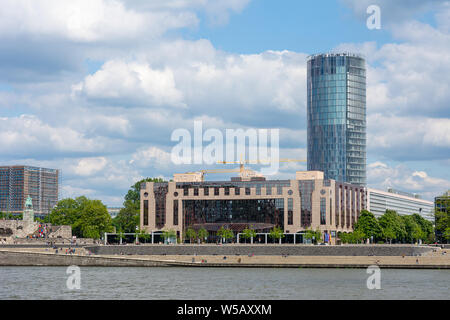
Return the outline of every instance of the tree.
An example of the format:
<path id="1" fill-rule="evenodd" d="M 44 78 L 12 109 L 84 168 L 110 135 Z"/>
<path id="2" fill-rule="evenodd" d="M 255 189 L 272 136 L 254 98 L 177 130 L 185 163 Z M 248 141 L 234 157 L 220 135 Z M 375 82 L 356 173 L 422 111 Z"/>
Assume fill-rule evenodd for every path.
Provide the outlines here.
<path id="1" fill-rule="evenodd" d="M 138 240 L 142 239 L 146 241 L 151 238 L 151 235 L 146 232 L 146 230 L 138 230 L 137 232 L 137 236 Z"/>
<path id="2" fill-rule="evenodd" d="M 281 244 L 281 239 L 284 238 L 284 230 L 279 227 L 275 227 L 270 231 L 269 235 L 273 240 L 278 239 L 279 239 L 279 244 Z"/>
<path id="3" fill-rule="evenodd" d="M 224 228 L 223 226 L 217 231 L 217 235 L 222 238 L 226 240 L 232 239 L 234 236 L 234 235 L 233 231 L 227 228 Z"/>
<path id="4" fill-rule="evenodd" d="M 375 239 L 373 240 L 382 238 L 383 234 L 382 229 L 380 225 L 374 215 L 370 212 L 366 210 L 362 210 L 358 219 L 354 227 L 354 231 L 358 231 L 362 232 L 365 236 L 374 238 Z"/>
<path id="5" fill-rule="evenodd" d="M 120 229 L 127 233 L 136 233 L 136 228 L 139 224 L 139 209 L 136 209 L 132 201 L 127 199 L 124 203 L 124 208 L 120 209 L 118 214 L 112 221 L 113 225 L 118 229 Z"/>
<path id="6" fill-rule="evenodd" d="M 190 243 L 191 243 L 196 239 L 197 235 L 196 231 L 193 229 L 192 228 L 188 228 L 186 232 L 186 238 L 189 239 Z"/>
<path id="7" fill-rule="evenodd" d="M 124 233 L 121 229 L 120 231 L 119 229 L 118 236 L 120 240 L 120 243 L 122 243 L 122 241 L 125 237 Z"/>
<path id="8" fill-rule="evenodd" d="M 360 230 L 355 230 L 355 231 L 351 233 L 351 238 L 353 243 L 359 243 L 361 241 L 363 242 L 366 237 L 366 235 Z"/>
<path id="9" fill-rule="evenodd" d="M 169 230 L 163 230 L 162 233 L 162 238 L 163 236 L 165 243 L 167 239 L 168 240 L 170 241 L 170 239 L 176 239 L 176 231 L 175 231 L 171 229 Z"/>
<path id="10" fill-rule="evenodd" d="M 416 213 L 412 214 L 412 216 L 414 220 L 419 226 L 421 230 L 421 235 L 420 239 L 424 240 L 428 240 L 429 242 L 433 242 L 434 236 L 433 238 L 434 233 L 433 224 L 418 214 Z"/>
<path id="11" fill-rule="evenodd" d="M 84 196 L 81 196 L 74 199 L 68 198 L 59 201 L 49 215 L 48 220 L 51 223 L 55 225 L 70 225 L 72 228 L 72 233 L 78 237 L 94 238 L 99 239 L 102 233 L 112 231 L 111 218 L 107 211 L 106 207 L 102 204 L 100 200 L 91 200 Z"/>
<path id="12" fill-rule="evenodd" d="M 344 244 L 349 242 L 348 238 L 348 234 L 344 232 L 338 232 L 338 238 L 342 241 L 340 242 Z"/>
<path id="13" fill-rule="evenodd" d="M 110 216 L 105 205 L 104 206 L 100 200 L 87 200 L 83 201 L 81 215 L 79 219 L 73 224 L 74 229 L 79 230 L 80 237 L 99 239 L 103 233 L 107 232 L 111 232 L 113 230 L 112 221 Z"/>
<path id="14" fill-rule="evenodd" d="M 404 239 L 406 235 L 406 231 L 404 222 L 400 216 L 396 212 L 392 210 L 386 210 L 386 213 L 381 216 L 378 220 L 381 227 L 383 231 L 383 237 L 391 242 L 394 240 L 400 240 Z"/>
<path id="15" fill-rule="evenodd" d="M 209 234 L 207 230 L 203 228 L 202 228 L 198 230 L 198 235 L 197 233 L 198 239 L 199 239 L 203 242 L 207 240 L 205 240 L 209 235 Z"/>
<path id="16" fill-rule="evenodd" d="M 254 230 L 249 228 L 245 228 L 242 232 L 242 235 L 245 240 L 251 239 L 251 240 L 253 244 L 253 240 L 256 236 L 256 231 Z"/>
<path id="17" fill-rule="evenodd" d="M 419 225 L 411 215 L 404 215 L 406 216 L 401 216 L 402 220 L 404 221 L 406 232 L 405 240 L 411 243 L 419 239 L 423 239 L 424 235 Z"/>
<path id="18" fill-rule="evenodd" d="M 450 240 L 450 227 L 448 228 L 446 228 L 444 233 L 443 235 L 446 240 Z"/>
<path id="19" fill-rule="evenodd" d="M 321 231 L 318 229 L 315 231 L 311 229 L 307 229 L 305 234 L 305 238 L 308 239 L 310 239 L 314 242 L 312 243 L 316 243 L 321 240 L 322 235 Z"/>
<path id="20" fill-rule="evenodd" d="M 58 225 L 72 225 L 81 217 L 82 207 L 85 203 L 86 199 L 85 197 L 79 197 L 75 199 L 68 198 L 59 201 L 49 215 L 49 220 L 51 224 Z"/>

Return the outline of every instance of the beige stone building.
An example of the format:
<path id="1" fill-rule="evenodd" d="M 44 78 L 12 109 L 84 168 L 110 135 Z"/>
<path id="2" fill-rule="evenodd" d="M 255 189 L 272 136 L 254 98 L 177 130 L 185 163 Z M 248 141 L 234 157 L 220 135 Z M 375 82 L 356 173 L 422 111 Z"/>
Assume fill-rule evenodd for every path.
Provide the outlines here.
<path id="1" fill-rule="evenodd" d="M 323 172 L 317 171 L 296 172 L 295 180 L 267 180 L 258 176 L 248 181 L 233 177 L 230 181 L 206 181 L 190 180 L 188 175 L 184 177 L 185 181 L 178 174 L 176 181 L 163 183 L 146 182 L 141 185 L 140 197 L 141 201 L 140 220 L 140 228 L 155 235 L 164 230 L 175 230 L 179 239 L 184 239 L 184 233 L 189 228 L 197 229 L 204 228 L 210 233 L 209 241 L 214 241 L 217 230 L 223 226 L 232 230 L 236 236 L 247 227 L 255 229 L 260 235 L 259 241 L 268 239 L 263 236 L 276 226 L 281 227 L 285 233 L 284 242 L 296 243 L 304 242 L 303 234 L 306 229 L 321 230 L 323 235 L 322 240 L 333 244 L 336 240 L 337 232 L 351 232 L 361 210 L 366 209 L 366 192 L 364 187 L 324 179 Z"/>

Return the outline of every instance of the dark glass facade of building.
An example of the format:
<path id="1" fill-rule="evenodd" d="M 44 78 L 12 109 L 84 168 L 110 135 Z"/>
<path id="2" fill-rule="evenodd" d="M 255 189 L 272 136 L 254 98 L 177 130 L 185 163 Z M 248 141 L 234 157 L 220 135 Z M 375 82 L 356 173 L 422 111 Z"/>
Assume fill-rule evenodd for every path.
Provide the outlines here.
<path id="1" fill-rule="evenodd" d="M 331 179 L 363 186 L 366 186 L 366 82 L 365 61 L 362 57 L 352 54 L 321 54 L 308 57 L 307 81 L 308 99 L 307 106 L 308 156 L 308 170 L 324 171 L 325 179 Z"/>
<path id="2" fill-rule="evenodd" d="M 183 200 L 183 213 L 186 230 L 190 226 L 197 224 L 212 223 L 245 223 L 250 225 L 253 223 L 265 223 L 284 228 L 284 199 L 263 199 L 221 200 Z"/>

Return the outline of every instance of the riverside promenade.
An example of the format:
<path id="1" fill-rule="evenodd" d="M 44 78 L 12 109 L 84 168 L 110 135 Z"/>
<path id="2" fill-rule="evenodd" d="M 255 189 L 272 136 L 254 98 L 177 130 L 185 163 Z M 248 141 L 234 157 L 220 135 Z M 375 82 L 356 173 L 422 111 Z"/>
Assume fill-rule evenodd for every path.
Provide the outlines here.
<path id="1" fill-rule="evenodd" d="M 377 265 L 381 268 L 430 269 L 450 269 L 450 249 L 442 249 L 438 247 L 403 245 L 374 245 L 322 246 L 300 245 L 293 246 L 285 245 L 226 245 L 222 246 L 210 245 L 127 245 L 123 246 L 89 246 L 76 248 L 75 254 L 67 254 L 64 247 L 56 253 L 55 249 L 39 247 L 0 247 L 0 266 L 66 266 L 70 265 L 116 267 L 124 266 L 147 267 L 235 267 L 266 268 L 366 268 L 371 265 Z M 215 253 L 211 254 L 212 248 L 216 248 Z"/>

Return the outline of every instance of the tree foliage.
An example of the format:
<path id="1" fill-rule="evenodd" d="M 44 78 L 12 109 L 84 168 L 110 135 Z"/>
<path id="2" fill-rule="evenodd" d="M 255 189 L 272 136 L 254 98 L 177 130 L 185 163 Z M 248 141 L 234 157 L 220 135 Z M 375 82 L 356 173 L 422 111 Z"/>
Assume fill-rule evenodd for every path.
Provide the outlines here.
<path id="1" fill-rule="evenodd" d="M 281 239 L 285 237 L 284 232 L 280 227 L 275 227 L 270 231 L 269 236 L 269 237 L 273 239 L 273 240 L 278 239 L 281 243 Z"/>
<path id="2" fill-rule="evenodd" d="M 119 211 L 118 215 L 114 218 L 112 222 L 114 226 L 115 226 L 117 230 L 122 230 L 127 233 L 136 233 L 136 227 L 139 226 L 139 209 L 136 209 L 132 201 L 126 200 L 124 203 L 124 207 Z"/>
<path id="3" fill-rule="evenodd" d="M 72 233 L 78 237 L 99 239 L 104 232 L 110 232 L 113 230 L 111 218 L 105 206 L 100 200 L 91 200 L 84 196 L 73 199 L 69 198 L 59 201 L 48 217 L 49 222 L 55 225 L 70 225 L 72 228 Z"/>
<path id="4" fill-rule="evenodd" d="M 123 207 L 119 212 L 117 216 L 113 220 L 113 224 L 118 231 L 120 229 L 128 233 L 135 233 L 137 228 L 139 227 L 140 211 L 140 196 L 141 184 L 145 182 L 165 182 L 160 178 L 146 178 L 136 182 L 137 183 L 131 186 L 124 198 Z"/>
<path id="5" fill-rule="evenodd" d="M 404 239 L 406 235 L 406 231 L 404 222 L 400 216 L 395 211 L 391 210 L 386 210 L 386 213 L 378 219 L 380 225 L 383 231 L 383 238 L 389 241 L 396 240 L 400 240 Z"/>
<path id="6" fill-rule="evenodd" d="M 224 228 L 223 226 L 217 231 L 217 235 L 222 238 L 226 240 L 231 239 L 235 236 L 234 235 L 233 231 L 227 228 Z"/>
<path id="7" fill-rule="evenodd" d="M 177 235 L 175 230 L 169 229 L 171 230 L 163 230 L 162 232 L 162 236 L 165 241 L 168 240 L 172 239 L 176 239 L 176 237 Z"/>
<path id="8" fill-rule="evenodd" d="M 186 239 L 189 239 L 190 243 L 194 243 L 193 242 L 197 237 L 197 232 L 193 229 L 192 228 L 188 228 L 185 235 Z"/>
<path id="9" fill-rule="evenodd" d="M 370 212 L 366 210 L 362 210 L 358 219 L 356 223 L 355 222 L 354 230 L 362 233 L 368 238 L 372 237 L 372 235 L 374 239 L 382 238 L 383 234 L 382 229 L 379 223 L 374 215 Z"/>
<path id="10" fill-rule="evenodd" d="M 248 228 L 245 228 L 242 232 L 242 237 L 247 240 L 251 239 L 256 237 L 256 231 L 253 229 L 246 227 Z"/>
<path id="11" fill-rule="evenodd" d="M 199 240 L 200 239 L 203 243 L 205 240 L 209 235 L 208 231 L 204 228 L 200 228 L 202 229 L 199 229 L 197 235 Z"/>
<path id="12" fill-rule="evenodd" d="M 311 229 L 307 229 L 305 233 L 305 238 L 309 240 L 311 240 L 315 243 L 319 242 L 320 241 L 322 237 L 322 233 L 321 232 L 319 229 L 316 229 L 315 231 Z"/>

